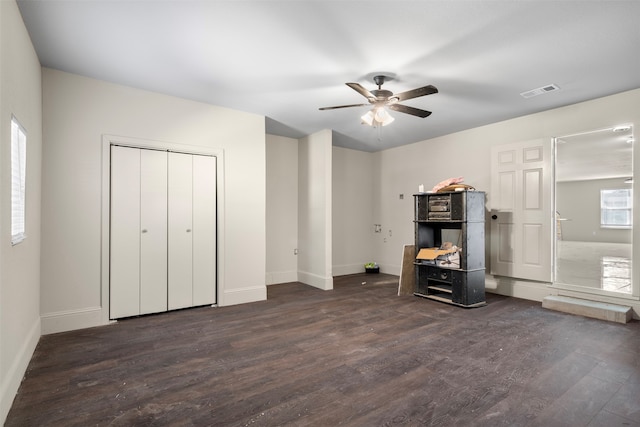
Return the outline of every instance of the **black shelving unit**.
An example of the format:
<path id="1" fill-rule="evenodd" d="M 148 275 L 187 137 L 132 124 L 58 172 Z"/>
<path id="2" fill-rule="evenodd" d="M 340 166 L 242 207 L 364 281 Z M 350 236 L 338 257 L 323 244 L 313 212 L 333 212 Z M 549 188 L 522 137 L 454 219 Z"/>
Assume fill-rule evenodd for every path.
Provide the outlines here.
<path id="1" fill-rule="evenodd" d="M 462 191 L 460 192 L 430 193 L 414 194 L 415 208 L 415 246 L 417 255 L 422 248 L 440 248 L 444 242 L 451 242 L 459 248 L 459 259 L 451 263 L 415 259 L 416 285 L 414 295 L 468 308 L 486 305 L 485 296 L 485 193 L 478 191 Z"/>

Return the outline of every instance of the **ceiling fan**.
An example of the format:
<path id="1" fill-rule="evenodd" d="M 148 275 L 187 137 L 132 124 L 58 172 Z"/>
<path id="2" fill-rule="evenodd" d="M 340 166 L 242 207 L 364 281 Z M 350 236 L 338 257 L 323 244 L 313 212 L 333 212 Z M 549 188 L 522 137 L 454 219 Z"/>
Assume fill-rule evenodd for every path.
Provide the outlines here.
<path id="1" fill-rule="evenodd" d="M 423 118 L 428 117 L 432 112 L 408 106 L 398 103 L 406 100 L 428 95 L 438 93 L 437 87 L 430 85 L 396 94 L 388 90 L 380 89 L 387 77 L 383 75 L 379 75 L 372 78 L 377 86 L 378 84 L 378 89 L 369 91 L 357 83 L 345 83 L 350 87 L 365 97 L 369 103 L 374 106 L 373 110 L 362 117 L 363 121 L 372 126 L 379 124 L 384 126 L 394 120 L 386 112 L 383 107 L 387 107 L 392 110 Z M 326 110 L 365 106 L 369 104 L 351 104 L 345 105 L 319 108 L 319 110 Z"/>

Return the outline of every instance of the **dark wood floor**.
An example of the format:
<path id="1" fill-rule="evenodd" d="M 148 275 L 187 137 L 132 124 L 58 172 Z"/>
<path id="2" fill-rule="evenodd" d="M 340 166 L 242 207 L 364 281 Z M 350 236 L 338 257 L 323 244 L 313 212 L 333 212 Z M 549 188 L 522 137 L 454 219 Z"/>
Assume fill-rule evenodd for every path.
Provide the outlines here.
<path id="1" fill-rule="evenodd" d="M 334 291 L 322 291 L 297 283 L 269 286 L 267 301 L 230 307 L 193 309 L 126 320 L 113 325 L 42 337 L 8 417 L 5 426 L 163 426 L 167 425 L 190 426 L 384 426 L 388 425 L 487 426 L 640 426 L 640 323 L 617 324 L 544 310 L 539 303 L 488 294 L 488 306 L 470 310 L 411 296 L 397 297 L 397 277 L 380 274 L 336 277 Z"/>

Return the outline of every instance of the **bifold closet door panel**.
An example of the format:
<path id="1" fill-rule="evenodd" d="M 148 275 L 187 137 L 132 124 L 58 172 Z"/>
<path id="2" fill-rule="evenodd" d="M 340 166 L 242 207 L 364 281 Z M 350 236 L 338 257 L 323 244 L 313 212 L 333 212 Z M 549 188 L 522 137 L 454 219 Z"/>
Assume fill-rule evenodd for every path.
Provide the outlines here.
<path id="1" fill-rule="evenodd" d="M 193 155 L 193 305 L 196 306 L 216 303 L 216 184 L 216 158 L 211 156 Z"/>
<path id="2" fill-rule="evenodd" d="M 168 306 L 170 310 L 193 306 L 192 280 L 193 272 L 192 244 L 193 228 L 192 218 L 193 190 L 192 155 L 179 153 L 168 153 Z"/>
<path id="3" fill-rule="evenodd" d="M 167 311 L 167 162 L 167 151 L 141 150 L 141 163 L 140 230 L 140 314 L 145 314 Z"/>
<path id="4" fill-rule="evenodd" d="M 111 178 L 110 187 L 111 191 L 110 234 L 110 318 L 118 318 L 138 315 L 140 304 L 139 282 L 140 278 L 140 150 L 131 148 L 111 146 Z"/>

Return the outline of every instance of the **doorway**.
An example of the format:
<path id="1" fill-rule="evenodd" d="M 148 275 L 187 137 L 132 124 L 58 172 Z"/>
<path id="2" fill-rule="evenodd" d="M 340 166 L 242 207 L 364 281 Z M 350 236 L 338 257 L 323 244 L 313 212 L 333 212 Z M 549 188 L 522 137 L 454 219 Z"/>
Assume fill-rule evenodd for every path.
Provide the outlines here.
<path id="1" fill-rule="evenodd" d="M 554 286 L 587 293 L 621 296 L 632 295 L 632 256 L 633 206 L 632 194 L 633 182 L 633 128 L 630 124 L 574 134 L 555 138 L 555 205 Z"/>

